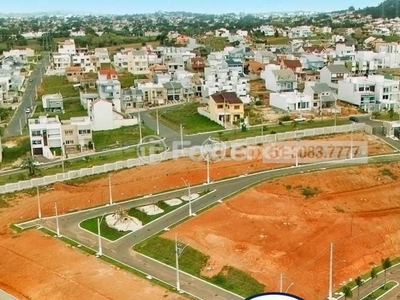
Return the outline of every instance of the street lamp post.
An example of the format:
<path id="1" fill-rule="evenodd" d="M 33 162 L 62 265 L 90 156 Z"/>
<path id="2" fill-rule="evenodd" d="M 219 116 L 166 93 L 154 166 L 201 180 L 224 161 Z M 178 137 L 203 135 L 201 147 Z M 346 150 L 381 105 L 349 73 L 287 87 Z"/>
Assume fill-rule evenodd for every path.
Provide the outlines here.
<path id="1" fill-rule="evenodd" d="M 350 159 L 353 159 L 353 121 L 350 125 L 351 136 L 350 149 Z"/>
<path id="2" fill-rule="evenodd" d="M 333 300 L 333 296 L 332 298 L 333 292 L 333 243 L 331 243 L 330 246 L 330 254 L 329 271 L 329 289 L 328 300 Z"/>
<path id="3" fill-rule="evenodd" d="M 141 124 L 142 126 L 141 122 L 140 111 L 138 111 L 138 117 L 139 133 L 139 144 L 143 143 L 142 142 L 142 128 Z"/>
<path id="4" fill-rule="evenodd" d="M 181 148 L 183 151 L 183 126 L 184 125 L 180 124 L 180 140 Z"/>
<path id="5" fill-rule="evenodd" d="M 158 109 L 156 109 L 156 131 L 158 136 L 160 134 L 159 125 L 159 120 Z"/>
<path id="6" fill-rule="evenodd" d="M 103 219 L 106 214 L 105 212 L 102 217 L 97 219 L 98 235 L 98 239 L 99 249 L 97 254 L 98 256 L 102 256 L 103 254 L 102 247 L 101 230 L 101 224 Z"/>
<path id="7" fill-rule="evenodd" d="M 263 140 L 263 117 L 261 117 L 261 134 Z"/>
<path id="8" fill-rule="evenodd" d="M 299 165 L 299 137 L 298 130 L 297 128 L 295 133 L 296 137 L 296 143 L 295 152 L 296 150 L 295 155 L 295 166 L 298 167 Z"/>
<path id="9" fill-rule="evenodd" d="M 40 200 L 39 187 L 37 187 L 37 195 L 38 211 L 38 217 L 40 220 L 42 216 L 41 211 L 41 205 Z"/>
<path id="10" fill-rule="evenodd" d="M 189 203 L 189 216 L 192 216 L 193 215 L 192 211 L 191 198 L 190 182 L 186 181 L 185 179 L 181 178 L 182 180 L 185 184 L 188 190 L 188 195 L 187 195 Z"/>
<path id="11" fill-rule="evenodd" d="M 111 174 L 109 174 L 108 178 L 109 194 L 109 205 L 113 205 L 112 189 L 111 176 Z"/>
<path id="12" fill-rule="evenodd" d="M 206 157 L 207 167 L 207 182 L 205 183 L 210 184 L 210 156 L 208 153 Z"/>
<path id="13" fill-rule="evenodd" d="M 176 269 L 176 288 L 178 292 L 181 290 L 180 287 L 179 268 L 179 258 L 187 246 L 188 245 L 184 245 L 182 248 L 182 245 L 179 245 L 178 240 L 177 234 L 175 234 L 175 251 Z"/>
<path id="14" fill-rule="evenodd" d="M 57 235 L 55 236 L 60 237 L 61 237 L 60 233 L 59 222 L 58 215 L 57 202 L 55 202 L 55 209 L 56 225 L 56 229 Z"/>

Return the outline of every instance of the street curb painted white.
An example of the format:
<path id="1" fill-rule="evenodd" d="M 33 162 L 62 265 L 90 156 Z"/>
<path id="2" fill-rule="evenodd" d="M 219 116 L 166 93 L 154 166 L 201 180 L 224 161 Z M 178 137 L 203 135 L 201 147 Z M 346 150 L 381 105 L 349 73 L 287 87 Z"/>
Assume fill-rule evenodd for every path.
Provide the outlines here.
<path id="1" fill-rule="evenodd" d="M 179 269 L 179 272 L 184 274 L 188 276 L 196 279 L 202 281 L 202 282 L 210 285 L 225 291 L 226 292 L 241 299 L 245 299 L 245 298 L 232 292 L 225 289 L 207 281 L 203 279 L 188 273 Z M 173 270 L 176 270 L 176 268 L 153 258 L 145 255 L 141 253 L 134 251 L 135 253 L 139 255 L 147 258 L 153 261 L 161 264 Z"/>
<path id="2" fill-rule="evenodd" d="M 174 286 L 156 277 L 142 271 L 138 269 L 127 264 L 107 255 L 103 254 L 102 256 L 119 263 L 133 270 L 146 276 L 146 278 L 142 278 L 151 282 L 151 279 L 147 279 L 147 275 L 161 282 L 170 287 L 174 288 Z M 69 240 L 74 242 L 79 245 L 81 245 L 95 252 L 97 251 L 91 248 L 91 247 L 86 245 L 82 243 L 80 243 L 73 239 L 69 237 L 65 237 Z M 192 293 L 184 292 L 187 294 L 197 299 L 202 300 L 202 299 L 196 296 L 191 294 Z M 41 227 L 44 228 L 49 231 L 55 233 L 54 231 L 44 226 Z M 175 290 L 175 293 L 179 294 L 179 292 Z M 108 262 L 104 261 L 104 263 L 109 264 Z M 138 275 L 132 274 L 133 276 L 137 276 Z M 80 248 L 78 247 L 74 247 L 78 249 Z M 84 252 L 86 251 L 82 250 L 80 250 Z M 157 284 L 153 282 L 153 284 Z"/>
<path id="3" fill-rule="evenodd" d="M 177 210 L 187 206 L 190 204 L 188 203 L 185 204 L 171 211 L 152 221 L 144 225 L 140 228 L 137 230 L 144 228 L 161 219 L 169 215 Z M 102 236 L 102 238 L 112 244 L 130 235 L 135 233 L 137 231 L 130 231 L 130 232 L 126 234 L 115 240 L 111 240 L 106 238 Z M 86 219 L 82 221 L 78 224 L 78 225 L 80 229 L 98 237 L 98 234 L 92 232 L 84 228 L 82 228 L 80 224 L 85 221 L 90 219 Z M 216 191 L 217 190 L 213 190 L 208 193 L 191 201 L 192 203 L 203 198 L 208 195 Z M 139 206 L 133 206 L 135 207 L 130 207 L 132 208 L 141 207 Z M 96 218 L 98 217 L 93 217 Z M 92 219 L 94 218 L 89 218 Z"/>
<path id="4" fill-rule="evenodd" d="M 397 281 L 393 280 L 388 280 L 386 284 L 387 284 L 387 283 L 391 282 L 395 282 L 396 283 L 395 286 L 394 286 L 388 290 L 380 296 L 377 298 L 374 299 L 377 300 L 382 298 L 387 295 L 386 294 L 394 289 L 398 286 L 399 286 L 399 283 Z M 385 285 L 384 283 L 383 285 L 381 285 L 377 288 L 372 291 L 365 297 L 364 297 L 360 300 L 366 300 L 366 299 L 368 296 L 369 295 L 373 293 L 378 290 Z"/>

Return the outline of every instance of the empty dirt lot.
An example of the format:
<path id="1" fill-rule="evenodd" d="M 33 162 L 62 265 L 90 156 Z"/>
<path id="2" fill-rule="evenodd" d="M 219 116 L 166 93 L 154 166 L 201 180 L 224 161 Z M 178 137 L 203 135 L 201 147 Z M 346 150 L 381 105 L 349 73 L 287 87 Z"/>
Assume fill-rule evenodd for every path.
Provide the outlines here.
<path id="1" fill-rule="evenodd" d="M 161 288 L 107 264 L 76 249 L 71 248 L 62 242 L 34 230 L 18 234 L 13 233 L 6 225 L 37 218 L 37 200 L 35 195 L 20 194 L 6 201 L 6 205 L 0 209 L 0 288 L 23 299 L 159 299 L 182 299 L 182 297 L 168 292 Z M 187 159 L 176 161 L 169 161 L 161 164 L 120 171 L 112 174 L 113 198 L 117 201 L 141 195 L 183 186 L 182 177 L 193 185 L 205 182 L 206 176 L 206 162 L 194 162 Z M 41 191 L 42 216 L 54 215 L 54 202 L 57 202 L 60 213 L 108 203 L 108 179 L 106 176 L 88 183 L 58 183 L 47 189 Z M 270 256 L 258 258 L 263 265 L 249 268 L 250 264 L 257 261 L 256 256 L 263 252 L 256 246 L 250 250 L 254 255 L 252 260 L 250 255 L 237 266 L 249 271 L 257 278 L 267 282 L 267 286 L 271 287 L 272 282 L 277 282 L 278 278 L 275 273 L 286 270 L 288 265 L 280 262 L 286 259 L 292 259 L 289 270 L 297 270 L 301 262 L 313 257 L 314 252 L 305 250 L 306 256 L 295 259 L 300 253 L 286 248 L 286 242 L 282 242 L 282 250 L 272 243 L 277 261 L 264 264 L 264 260 Z M 287 212 L 293 209 L 296 213 L 299 204 L 310 206 L 310 211 L 321 209 L 321 216 L 337 218 L 339 224 L 348 224 L 349 216 L 347 212 L 339 213 L 325 202 L 326 206 L 316 201 L 317 197 L 304 201 L 298 194 L 298 189 L 286 190 L 281 184 L 271 185 L 274 193 L 292 193 L 295 201 L 290 197 L 281 199 L 281 208 L 272 206 L 277 202 L 265 201 L 257 210 L 268 212 L 280 209 L 289 216 L 296 216 Z M 211 176 L 213 180 L 280 166 L 276 164 L 264 164 L 261 159 L 256 161 L 220 162 L 211 164 Z M 265 234 L 269 238 L 262 241 L 273 241 L 271 234 L 288 237 L 294 227 L 299 228 L 296 232 L 303 243 L 317 251 L 321 251 L 328 246 L 328 241 L 310 245 L 301 234 L 306 225 L 297 225 L 291 218 L 289 226 L 283 226 L 280 220 L 276 222 L 274 233 L 267 232 L 270 228 L 265 225 Z M 324 180 L 336 183 L 330 187 L 321 186 L 322 192 L 318 197 L 326 194 L 330 188 L 337 190 L 342 182 L 345 187 L 362 188 L 369 183 L 389 184 L 391 179 L 382 175 L 380 182 L 372 178 L 364 182 L 361 176 L 353 175 L 350 179 L 338 178 L 332 181 L 333 177 L 321 175 Z M 209 224 L 204 224 L 204 219 L 208 213 L 197 218 L 204 226 L 204 238 L 210 233 L 207 225 L 221 227 L 221 232 L 214 228 L 219 241 L 223 235 L 223 230 L 228 222 L 248 219 L 248 211 L 244 211 L 240 218 L 231 218 L 228 210 L 226 219 L 217 226 L 215 220 Z M 362 133 L 354 133 L 354 140 L 369 140 L 370 153 L 392 153 L 392 149 L 375 138 Z M 371 254 L 371 257 L 352 263 L 349 273 L 340 273 L 346 276 L 364 268 L 370 261 L 376 261 L 377 254 Z M 325 256 L 318 271 L 309 266 L 303 272 L 304 278 L 320 278 L 325 271 L 322 266 L 327 266 Z M 251 243 L 243 237 L 243 252 L 233 251 L 234 254 L 248 253 Z M 276 271 L 270 271 L 268 280 L 259 274 L 261 268 L 267 271 L 276 266 Z M 189 235 L 191 228 L 186 237 L 192 239 L 201 250 L 210 251 L 202 246 L 202 238 L 197 241 Z M 356 205 L 348 199 L 339 206 L 346 210 Z M 326 284 L 319 280 L 321 285 L 307 284 L 308 289 L 318 288 L 318 294 Z M 248 226 L 253 227 L 253 223 L 242 223 L 239 228 L 243 227 L 244 233 L 249 234 Z M 347 135 L 326 138 L 330 140 L 349 140 Z M 246 193 L 246 200 L 259 193 L 253 190 Z M 265 197 L 272 197 L 269 192 L 259 199 L 253 199 L 255 205 Z M 318 224 L 318 218 L 314 213 L 309 222 Z M 377 170 L 371 167 L 367 174 L 380 174 Z M 216 251 L 212 261 L 218 262 L 220 255 Z M 354 236 L 363 228 L 357 225 L 354 229 Z M 394 191 L 396 186 L 386 185 L 390 193 Z M 294 186 L 304 184 L 301 176 L 298 183 L 290 183 Z M 362 216 L 354 218 L 354 223 L 364 220 Z M 378 221 L 374 220 L 376 226 L 375 230 L 382 229 Z M 252 237 L 261 236 L 257 228 Z M 285 251 L 295 253 L 290 258 Z M 331 230 L 321 228 L 322 234 Z M 352 184 L 353 177 L 360 185 Z M 341 252 L 338 248 L 337 255 L 341 258 Z M 317 241 L 319 235 L 312 235 Z M 295 283 L 301 285 L 301 278 Z M 217 209 L 230 206 L 225 204 Z M 246 204 L 242 209 L 250 208 Z M 378 193 L 374 188 L 371 192 Z M 381 239 L 387 240 L 382 234 Z M 388 248 L 387 253 L 393 250 Z M 214 214 L 215 210 L 208 212 Z M 372 202 L 366 202 L 372 206 Z"/>

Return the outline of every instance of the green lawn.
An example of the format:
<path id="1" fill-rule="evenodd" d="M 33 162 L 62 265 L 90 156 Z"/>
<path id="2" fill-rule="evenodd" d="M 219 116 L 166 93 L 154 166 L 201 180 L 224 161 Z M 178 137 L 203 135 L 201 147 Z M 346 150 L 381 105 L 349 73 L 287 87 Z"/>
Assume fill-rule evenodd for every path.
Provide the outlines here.
<path id="1" fill-rule="evenodd" d="M 114 241 L 122 237 L 131 232 L 132 231 L 119 231 L 115 229 L 108 226 L 106 221 L 105 221 L 104 217 L 100 225 L 101 236 L 112 241 Z M 98 234 L 98 226 L 97 222 L 98 218 L 102 218 L 100 217 L 94 217 L 96 218 L 87 219 L 80 223 L 80 226 L 85 229 L 95 234 Z"/>
<path id="2" fill-rule="evenodd" d="M 129 215 L 137 219 L 142 222 L 143 226 L 155 220 L 172 211 L 186 204 L 184 200 L 180 205 L 172 206 L 169 205 L 164 202 L 165 201 L 161 201 L 156 204 L 156 206 L 157 206 L 163 210 L 163 212 L 159 214 L 153 215 L 149 215 L 141 211 L 137 208 L 131 208 L 128 212 Z"/>
<path id="3" fill-rule="evenodd" d="M 128 88 L 134 85 L 134 80 L 139 79 L 147 79 L 147 76 L 145 75 L 135 75 L 131 73 L 127 72 L 123 72 L 125 73 L 119 73 L 118 76 L 118 80 L 119 80 L 121 84 L 121 88 L 124 89 Z"/>
<path id="4" fill-rule="evenodd" d="M 96 151 L 101 151 L 103 150 L 116 148 L 130 145 L 134 145 L 138 143 L 140 138 L 139 125 L 132 126 L 125 126 L 117 129 L 101 131 L 93 131 L 93 142 L 95 146 Z M 144 125 L 141 126 L 142 134 L 142 138 L 150 135 L 154 135 L 154 133 L 151 129 Z"/>
<path id="5" fill-rule="evenodd" d="M 380 287 L 380 288 L 376 290 L 372 293 L 362 299 L 363 300 L 371 300 L 376 299 L 381 296 L 387 293 L 396 286 L 397 282 L 393 281 L 388 281 L 386 284 L 386 285 Z"/>
<path id="6" fill-rule="evenodd" d="M 29 154 L 30 154 L 30 142 L 29 137 L 28 137 L 21 140 L 20 141 L 17 146 L 8 148 L 9 147 L 3 146 L 3 159 L 1 163 L 2 166 L 5 165 L 15 162 L 17 159 L 22 158 Z M 3 143 L 5 142 L 7 141 L 3 141 Z"/>
<path id="7" fill-rule="evenodd" d="M 199 114 L 197 110 L 197 104 L 189 103 L 191 104 L 184 104 L 164 109 L 160 109 L 159 114 L 159 120 L 167 126 L 177 131 L 181 130 L 180 129 L 180 124 L 182 124 L 184 133 L 191 134 L 220 130 L 224 128 L 218 124 Z M 150 114 L 154 117 L 156 116 L 156 112 L 152 111 Z"/>
<path id="8" fill-rule="evenodd" d="M 38 89 L 38 99 L 42 100 L 41 99 L 41 97 L 46 94 L 55 94 L 59 92 L 62 94 L 63 98 L 79 97 L 79 90 L 73 87 L 73 84 L 68 82 L 66 78 L 66 76 L 59 76 L 54 75 L 50 76 L 44 76 L 41 84 L 39 88 Z"/>
<path id="9" fill-rule="evenodd" d="M 390 117 L 389 113 L 385 112 L 381 112 L 379 116 L 376 118 L 377 120 L 394 121 L 398 121 L 399 119 L 399 114 L 396 112 L 393 113 L 392 117 Z M 372 118 L 375 119 L 375 117 Z"/>
<path id="10" fill-rule="evenodd" d="M 245 273 L 232 267 L 228 266 L 224 267 L 222 271 L 212 278 L 206 277 L 201 275 L 201 270 L 205 267 L 209 257 L 197 250 L 187 245 L 179 258 L 179 265 L 181 270 L 189 273 L 208 281 L 221 287 L 232 291 L 242 296 L 247 297 L 264 291 L 264 286 Z M 156 236 L 153 236 L 135 246 L 134 249 L 137 251 L 171 266 L 175 266 L 175 241 Z"/>
<path id="11" fill-rule="evenodd" d="M 81 104 L 80 102 L 80 98 L 74 97 L 64 100 L 64 107 L 65 113 L 59 112 L 45 112 L 41 103 L 36 105 L 35 114 L 32 116 L 35 118 L 39 117 L 41 115 L 47 115 L 51 117 L 57 115 L 58 115 L 61 120 L 68 120 L 72 117 L 76 117 L 87 116 L 87 112 Z"/>
<path id="12" fill-rule="evenodd" d="M 230 44 L 227 38 L 221 37 L 206 37 L 208 38 L 203 38 L 198 40 L 198 43 L 205 46 L 206 47 L 211 48 L 212 51 L 223 51 L 226 46 L 230 45 Z"/>
<path id="13" fill-rule="evenodd" d="M 295 124 L 291 123 L 283 125 L 279 125 L 263 126 L 263 133 L 264 135 L 284 132 L 295 131 L 296 129 L 300 130 L 304 129 L 334 126 L 334 120 L 327 120 L 319 121 L 321 120 L 316 120 L 311 122 L 300 122 Z M 241 129 L 234 130 L 221 132 L 214 134 L 214 137 L 218 138 L 225 141 L 239 139 L 256 136 L 260 136 L 262 132 L 261 131 L 261 126 L 251 128 L 246 131 L 242 131 Z M 350 121 L 347 119 L 339 119 L 338 117 L 336 125 L 341 125 L 350 124 Z"/>

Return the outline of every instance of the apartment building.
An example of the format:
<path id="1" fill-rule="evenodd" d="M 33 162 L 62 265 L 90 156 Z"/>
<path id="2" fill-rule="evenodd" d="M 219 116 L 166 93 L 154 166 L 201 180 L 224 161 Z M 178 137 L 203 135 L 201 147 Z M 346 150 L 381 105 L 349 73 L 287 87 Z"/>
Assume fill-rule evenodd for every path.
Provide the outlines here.
<path id="1" fill-rule="evenodd" d="M 53 69 L 62 73 L 65 73 L 67 68 L 70 66 L 72 62 L 70 54 L 57 53 L 53 53 L 52 55 L 53 61 L 53 66 L 52 64 Z"/>
<path id="2" fill-rule="evenodd" d="M 367 111 L 374 111 L 384 109 L 390 109 L 392 108 L 397 110 L 399 106 L 399 81 L 393 80 L 385 79 L 383 75 L 369 75 L 371 76 L 353 77 L 348 77 L 338 83 L 338 98 L 361 108 Z"/>

